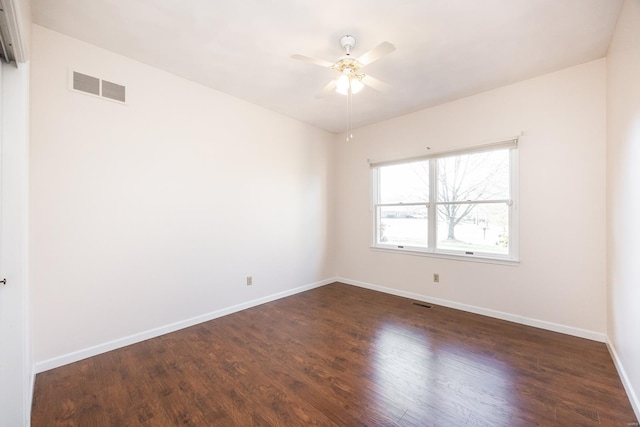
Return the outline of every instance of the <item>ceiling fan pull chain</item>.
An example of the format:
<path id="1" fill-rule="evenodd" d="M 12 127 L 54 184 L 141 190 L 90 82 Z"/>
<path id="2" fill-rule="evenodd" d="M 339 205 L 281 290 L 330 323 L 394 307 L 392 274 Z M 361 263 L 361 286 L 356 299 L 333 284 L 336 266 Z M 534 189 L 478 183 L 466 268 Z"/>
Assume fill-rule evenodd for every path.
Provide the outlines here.
<path id="1" fill-rule="evenodd" d="M 347 139 L 346 137 L 347 142 L 351 141 L 353 139 L 352 122 L 352 112 L 353 110 L 352 105 L 353 99 L 352 94 L 351 79 L 349 76 L 349 84 L 347 98 L 348 96 L 348 112 Z"/>

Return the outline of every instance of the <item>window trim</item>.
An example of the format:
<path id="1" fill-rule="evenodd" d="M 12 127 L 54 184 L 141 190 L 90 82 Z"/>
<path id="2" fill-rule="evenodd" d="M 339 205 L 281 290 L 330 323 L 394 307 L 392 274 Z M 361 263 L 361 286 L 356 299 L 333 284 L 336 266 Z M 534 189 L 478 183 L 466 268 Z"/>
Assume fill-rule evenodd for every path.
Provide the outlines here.
<path id="1" fill-rule="evenodd" d="M 518 148 L 519 137 L 507 140 L 465 148 L 406 158 L 387 161 L 370 162 L 371 202 L 370 208 L 371 224 L 371 239 L 370 248 L 383 252 L 402 253 L 440 258 L 503 264 L 516 264 L 520 262 L 519 255 L 519 152 Z M 437 196 L 437 169 L 434 165 L 438 158 L 456 156 L 497 150 L 509 148 L 510 162 L 510 199 L 482 201 L 440 202 L 434 200 Z M 506 203 L 509 209 L 509 254 L 496 254 L 484 252 L 465 253 L 461 251 L 437 249 L 437 220 L 431 218 L 436 218 L 438 205 L 451 203 L 460 204 L 471 204 Z M 417 203 L 377 203 L 379 195 L 380 181 L 378 170 L 382 167 L 415 162 L 429 160 L 429 201 Z M 378 208 L 384 206 L 417 206 L 426 206 L 428 221 L 428 240 L 427 247 L 378 243 Z"/>
<path id="2" fill-rule="evenodd" d="M 396 164 L 402 164 L 411 162 L 458 155 L 471 154 L 489 151 L 492 151 L 504 148 L 518 148 L 519 141 L 519 137 L 515 137 L 515 138 L 489 143 L 462 148 L 425 154 L 414 156 L 391 160 L 375 161 L 368 160 L 370 167 L 373 168 L 384 166 L 388 166 Z"/>

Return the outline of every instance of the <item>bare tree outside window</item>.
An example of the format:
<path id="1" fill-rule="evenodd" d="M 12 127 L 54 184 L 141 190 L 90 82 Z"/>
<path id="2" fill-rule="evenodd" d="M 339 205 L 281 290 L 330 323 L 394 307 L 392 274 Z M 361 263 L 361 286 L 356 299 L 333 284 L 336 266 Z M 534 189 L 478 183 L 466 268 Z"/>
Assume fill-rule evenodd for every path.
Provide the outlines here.
<path id="1" fill-rule="evenodd" d="M 509 150 L 501 150 L 491 152 L 471 154 L 438 159 L 438 181 L 438 203 L 438 214 L 439 218 L 447 222 L 447 240 L 456 241 L 456 226 L 473 212 L 477 205 L 469 202 L 485 201 L 508 198 Z"/>
<path id="2" fill-rule="evenodd" d="M 470 152 L 459 154 L 451 153 L 426 159 L 393 164 L 376 166 L 372 173 L 374 188 L 373 206 L 374 210 L 374 245 L 379 247 L 469 256 L 474 255 L 502 258 L 512 257 L 515 252 L 511 234 L 517 227 L 517 217 L 514 223 L 514 202 L 517 198 L 511 187 L 516 178 L 517 159 L 513 144 L 502 148 L 491 148 L 486 151 Z"/>

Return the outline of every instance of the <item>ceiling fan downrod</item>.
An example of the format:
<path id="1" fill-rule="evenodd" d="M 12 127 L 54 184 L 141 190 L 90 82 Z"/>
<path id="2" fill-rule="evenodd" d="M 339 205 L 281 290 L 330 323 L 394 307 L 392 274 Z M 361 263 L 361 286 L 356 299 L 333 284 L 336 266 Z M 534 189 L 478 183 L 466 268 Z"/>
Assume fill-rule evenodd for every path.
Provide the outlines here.
<path id="1" fill-rule="evenodd" d="M 350 55 L 351 50 L 354 48 L 356 41 L 355 37 L 351 35 L 345 35 L 340 38 L 340 43 L 341 47 L 345 50 L 346 54 L 346 55 Z"/>

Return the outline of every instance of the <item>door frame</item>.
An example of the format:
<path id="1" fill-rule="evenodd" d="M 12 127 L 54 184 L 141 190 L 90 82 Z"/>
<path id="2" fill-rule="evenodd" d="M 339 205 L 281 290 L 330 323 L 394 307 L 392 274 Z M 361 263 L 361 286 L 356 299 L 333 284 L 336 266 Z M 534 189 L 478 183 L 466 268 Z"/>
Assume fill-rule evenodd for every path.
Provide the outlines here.
<path id="1" fill-rule="evenodd" d="M 6 278 L 7 283 L 0 286 L 0 426 L 28 426 L 30 422 L 30 413 L 33 391 L 34 375 L 31 345 L 28 275 L 28 159 L 29 123 L 29 63 L 19 65 L 2 63 L 0 74 L 0 256 L 0 279 Z"/>

